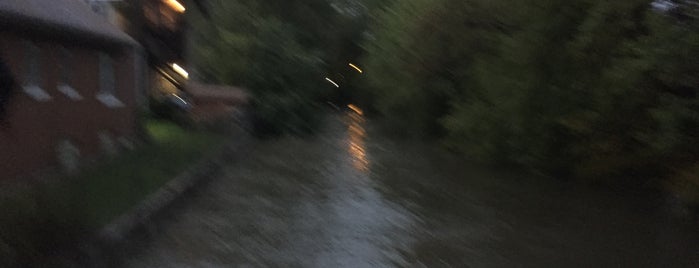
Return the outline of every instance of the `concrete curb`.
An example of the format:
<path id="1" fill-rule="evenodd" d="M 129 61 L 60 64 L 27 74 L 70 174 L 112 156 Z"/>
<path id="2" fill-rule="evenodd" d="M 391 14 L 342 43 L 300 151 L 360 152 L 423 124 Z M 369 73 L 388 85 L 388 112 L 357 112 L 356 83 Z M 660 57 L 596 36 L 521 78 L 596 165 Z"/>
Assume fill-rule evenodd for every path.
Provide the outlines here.
<path id="1" fill-rule="evenodd" d="M 139 227 L 147 224 L 153 219 L 155 215 L 169 207 L 176 200 L 190 190 L 209 179 L 222 169 L 226 162 L 225 160 L 235 155 L 247 143 L 247 137 L 242 140 L 238 140 L 230 142 L 219 148 L 191 167 L 173 179 L 155 192 L 146 197 L 146 199 L 99 230 L 96 235 L 96 239 L 101 242 L 111 244 L 111 243 L 121 241 Z"/>

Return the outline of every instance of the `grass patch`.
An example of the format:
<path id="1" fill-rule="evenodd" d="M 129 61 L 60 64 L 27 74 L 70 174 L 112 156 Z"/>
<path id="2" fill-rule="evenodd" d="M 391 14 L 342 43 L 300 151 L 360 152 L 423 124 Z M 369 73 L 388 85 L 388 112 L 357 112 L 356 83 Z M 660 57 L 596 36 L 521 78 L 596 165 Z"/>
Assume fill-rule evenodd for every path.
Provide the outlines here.
<path id="1" fill-rule="evenodd" d="M 225 139 L 222 135 L 182 128 L 172 123 L 150 119 L 146 124 L 146 128 L 153 141 L 132 151 L 125 152 L 111 159 L 105 160 L 84 170 L 79 174 L 62 179 L 57 182 L 31 186 L 0 196 L 0 259 L 13 260 L 20 264 L 34 261 L 35 256 L 48 252 L 85 234 L 91 233 L 130 209 L 174 177 L 198 162 L 204 156 L 223 143 Z"/>
<path id="2" fill-rule="evenodd" d="M 152 139 L 152 143 L 136 150 L 122 154 L 112 160 L 88 170 L 70 179 L 73 199 L 80 200 L 80 204 L 76 204 L 84 213 L 83 217 L 87 225 L 91 227 L 98 227 L 107 223 L 141 201 L 148 195 L 166 183 L 175 176 L 197 162 L 206 154 L 223 142 L 222 136 L 210 133 L 187 130 L 168 122 L 151 120 L 147 122 L 146 127 Z"/>

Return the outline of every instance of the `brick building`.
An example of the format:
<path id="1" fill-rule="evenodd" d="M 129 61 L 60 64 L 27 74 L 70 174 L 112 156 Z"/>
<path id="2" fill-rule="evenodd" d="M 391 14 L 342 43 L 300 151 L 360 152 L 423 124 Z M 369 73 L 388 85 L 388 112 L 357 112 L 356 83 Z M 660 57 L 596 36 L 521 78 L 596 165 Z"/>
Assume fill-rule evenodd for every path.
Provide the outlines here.
<path id="1" fill-rule="evenodd" d="M 0 61 L 6 67 L 3 76 L 15 80 L 12 87 L 8 81 L 1 83 L 0 98 L 10 96 L 1 101 L 0 128 L 0 180 L 19 178 L 56 170 L 56 168 L 73 169 L 83 160 L 96 158 L 106 153 L 111 153 L 123 146 L 129 146 L 136 136 L 139 128 L 137 118 L 139 99 L 143 90 L 143 71 L 145 64 L 140 53 L 140 46 L 130 37 L 103 17 L 93 12 L 85 2 L 74 0 L 2 0 L 0 4 Z"/>

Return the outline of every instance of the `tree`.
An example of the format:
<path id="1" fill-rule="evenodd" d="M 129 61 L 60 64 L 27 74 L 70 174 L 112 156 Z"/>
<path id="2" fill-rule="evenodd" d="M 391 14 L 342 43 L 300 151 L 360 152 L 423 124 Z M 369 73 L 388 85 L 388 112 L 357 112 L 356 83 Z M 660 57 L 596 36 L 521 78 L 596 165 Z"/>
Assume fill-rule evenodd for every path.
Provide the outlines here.
<path id="1" fill-rule="evenodd" d="M 677 1 L 660 10 L 655 2 L 645 0 L 622 1 L 582 0 L 569 1 L 551 0 L 533 0 L 514 3 L 502 1 L 435 1 L 414 0 L 397 2 L 391 7 L 380 12 L 371 30 L 372 39 L 365 41 L 368 93 L 374 106 L 397 129 L 418 135 L 435 134 L 450 148 L 481 160 L 515 163 L 545 171 L 554 175 L 596 179 L 627 178 L 640 186 L 696 164 L 699 147 L 695 133 L 699 124 L 696 74 L 699 68 L 696 62 L 686 60 L 697 57 L 699 40 L 696 1 Z"/>
<path id="2" fill-rule="evenodd" d="M 201 78 L 224 83 L 242 85 L 248 88 L 254 95 L 254 106 L 260 127 L 266 132 L 279 133 L 283 132 L 304 133 L 311 132 L 318 123 L 320 116 L 319 102 L 330 91 L 324 81 L 325 74 L 330 70 L 328 63 L 339 57 L 333 51 L 345 41 L 337 30 L 341 28 L 341 17 L 328 1 L 321 0 L 303 1 L 268 1 L 235 0 L 235 1 L 212 1 L 209 18 L 200 17 L 192 19 L 195 29 L 200 29 L 193 38 L 193 57 Z"/>

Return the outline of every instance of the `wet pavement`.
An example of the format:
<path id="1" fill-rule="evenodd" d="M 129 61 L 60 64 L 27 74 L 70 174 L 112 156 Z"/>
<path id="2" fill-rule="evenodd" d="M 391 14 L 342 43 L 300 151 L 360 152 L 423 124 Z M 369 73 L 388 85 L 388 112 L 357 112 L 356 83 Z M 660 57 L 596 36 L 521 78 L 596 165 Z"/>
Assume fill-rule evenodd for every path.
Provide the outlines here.
<path id="1" fill-rule="evenodd" d="M 697 225 L 675 220 L 645 198 L 587 189 L 573 183 L 566 183 L 507 170 L 500 170 L 469 164 L 433 146 L 412 142 L 390 140 L 372 130 L 360 115 L 350 112 L 329 122 L 324 132 L 310 139 L 290 138 L 260 142 L 249 152 L 232 161 L 225 172 L 198 191 L 182 206 L 174 210 L 170 218 L 157 225 L 147 242 L 134 242 L 134 253 L 124 258 L 124 267 L 699 267 L 699 234 Z"/>

